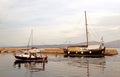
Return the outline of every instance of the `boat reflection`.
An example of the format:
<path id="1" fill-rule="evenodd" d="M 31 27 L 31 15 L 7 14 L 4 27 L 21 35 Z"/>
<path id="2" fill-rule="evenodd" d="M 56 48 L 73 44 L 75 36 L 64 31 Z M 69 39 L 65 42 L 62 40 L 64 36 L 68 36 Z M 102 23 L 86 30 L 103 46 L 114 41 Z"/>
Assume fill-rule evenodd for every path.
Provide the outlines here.
<path id="1" fill-rule="evenodd" d="M 76 54 L 72 54 L 66 55 L 65 53 L 64 57 L 82 57 L 95 58 L 103 58 L 105 56 L 103 55 L 84 55 Z"/>
<path id="2" fill-rule="evenodd" d="M 91 74 L 91 72 L 94 72 L 98 70 L 101 70 L 102 72 L 104 72 L 105 66 L 106 64 L 104 56 L 103 58 L 85 58 L 84 56 L 83 58 L 79 58 L 79 60 L 76 60 L 76 61 L 71 61 L 71 62 L 68 62 L 68 65 L 70 65 L 70 66 L 78 67 L 81 71 L 82 69 L 86 69 L 86 75 L 87 77 L 90 77 Z M 96 70 L 94 71 L 94 70 Z"/>
<path id="3" fill-rule="evenodd" d="M 15 60 L 14 65 L 13 65 L 16 69 L 16 65 L 20 70 L 22 66 L 23 67 L 27 69 L 31 72 L 45 71 L 45 63 L 47 63 L 47 61 L 25 61 L 19 60 Z"/>

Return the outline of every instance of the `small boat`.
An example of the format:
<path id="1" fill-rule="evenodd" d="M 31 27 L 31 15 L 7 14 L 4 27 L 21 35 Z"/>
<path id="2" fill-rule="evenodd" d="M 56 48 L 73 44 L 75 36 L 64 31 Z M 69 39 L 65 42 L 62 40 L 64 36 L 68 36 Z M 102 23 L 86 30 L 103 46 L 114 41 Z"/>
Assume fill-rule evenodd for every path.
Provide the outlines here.
<path id="1" fill-rule="evenodd" d="M 29 44 L 31 39 L 33 40 L 33 37 L 32 36 L 33 36 L 33 31 L 31 30 L 31 34 L 30 34 L 30 37 L 28 42 L 28 45 L 26 49 L 26 51 L 23 51 L 23 53 L 20 54 L 17 54 L 15 53 L 14 56 L 16 59 L 23 60 L 23 61 L 36 61 L 37 59 L 38 61 L 46 61 L 47 60 L 47 55 L 44 55 L 45 56 L 41 55 L 40 50 L 35 47 L 31 47 L 31 48 L 29 48 Z M 33 42 L 33 41 L 32 41 Z M 32 44 L 33 44 L 33 43 Z"/>
<path id="2" fill-rule="evenodd" d="M 86 30 L 85 28 L 86 32 L 86 44 L 84 45 L 80 45 L 68 46 L 68 47 L 64 49 L 64 54 L 67 56 L 72 56 L 70 55 L 75 56 L 77 55 L 78 56 L 104 56 L 105 51 L 105 47 L 103 42 L 103 38 L 101 38 L 101 40 L 100 44 L 96 46 L 94 44 L 93 46 L 88 44 L 89 43 L 88 40 L 88 32 L 87 23 L 86 10 L 85 12 L 85 24 Z"/>
<path id="3" fill-rule="evenodd" d="M 17 55 L 16 53 L 15 58 L 17 59 L 25 61 L 47 61 L 47 56 L 44 55 L 44 56 L 40 54 L 40 53 L 39 49 L 33 48 L 30 49 L 25 52 L 21 54 L 19 54 Z"/>

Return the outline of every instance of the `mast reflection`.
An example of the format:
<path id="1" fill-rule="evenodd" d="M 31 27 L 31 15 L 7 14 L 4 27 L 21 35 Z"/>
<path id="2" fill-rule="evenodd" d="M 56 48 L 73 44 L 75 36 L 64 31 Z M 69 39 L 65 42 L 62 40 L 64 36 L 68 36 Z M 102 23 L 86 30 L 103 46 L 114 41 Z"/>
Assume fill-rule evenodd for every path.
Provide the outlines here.
<path id="1" fill-rule="evenodd" d="M 47 63 L 47 61 L 25 61 L 19 60 L 15 60 L 14 64 L 13 65 L 15 68 L 18 67 L 18 69 L 21 69 L 21 67 L 25 67 L 27 69 L 32 72 L 45 71 L 45 63 Z"/>
<path id="2" fill-rule="evenodd" d="M 101 70 L 103 73 L 105 68 L 106 62 L 104 57 L 102 58 L 87 58 L 83 57 L 81 58 L 76 59 L 78 60 L 68 62 L 68 65 L 77 67 L 82 70 L 82 69 L 86 69 L 86 75 L 87 77 L 91 77 L 91 73 L 94 72 L 92 70 L 100 70 L 101 68 Z M 96 67 L 97 69 L 95 69 Z M 99 68 L 99 69 L 98 69 L 98 68 Z"/>

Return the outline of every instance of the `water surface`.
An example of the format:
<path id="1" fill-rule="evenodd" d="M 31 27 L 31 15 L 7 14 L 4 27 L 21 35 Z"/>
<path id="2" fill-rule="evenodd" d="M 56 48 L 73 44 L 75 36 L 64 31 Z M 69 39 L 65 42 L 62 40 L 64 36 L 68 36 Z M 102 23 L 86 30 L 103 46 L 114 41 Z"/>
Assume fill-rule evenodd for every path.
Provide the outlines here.
<path id="1" fill-rule="evenodd" d="M 47 54 L 48 56 L 48 62 L 43 63 L 37 62 L 17 62 L 15 63 L 16 60 L 12 54 L 0 54 L 0 77 L 120 77 L 120 54 L 112 56 L 107 56 L 100 58 L 96 58 L 78 57 L 64 57 L 64 55 L 62 54 Z"/>

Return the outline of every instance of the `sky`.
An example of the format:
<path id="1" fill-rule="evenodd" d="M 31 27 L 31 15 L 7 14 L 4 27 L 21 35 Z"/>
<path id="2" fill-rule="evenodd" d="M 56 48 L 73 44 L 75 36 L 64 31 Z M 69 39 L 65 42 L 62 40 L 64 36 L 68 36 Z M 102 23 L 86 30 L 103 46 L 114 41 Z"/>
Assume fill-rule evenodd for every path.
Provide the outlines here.
<path id="1" fill-rule="evenodd" d="M 120 40 L 120 0 L 71 0 L 0 0 L 0 47 L 9 46 L 24 46 L 28 44 L 28 42 L 30 35 L 32 29 L 33 31 L 33 44 L 38 45 L 42 45 L 61 44 L 65 44 L 72 43 L 70 44 L 78 43 L 86 41 L 85 34 L 85 22 L 84 11 L 86 11 L 87 15 L 88 26 L 89 38 L 90 41 L 100 41 L 101 37 L 103 37 L 105 43 L 106 42 L 117 40 Z"/>

